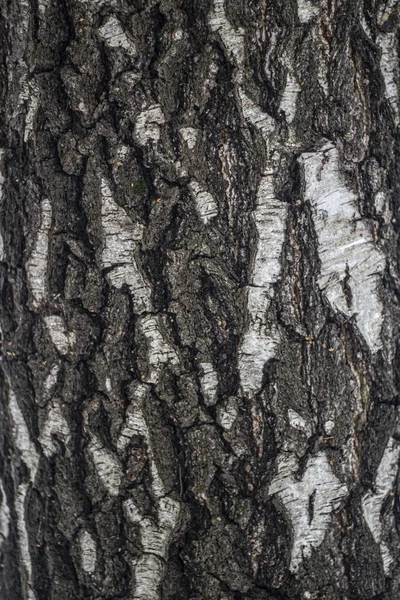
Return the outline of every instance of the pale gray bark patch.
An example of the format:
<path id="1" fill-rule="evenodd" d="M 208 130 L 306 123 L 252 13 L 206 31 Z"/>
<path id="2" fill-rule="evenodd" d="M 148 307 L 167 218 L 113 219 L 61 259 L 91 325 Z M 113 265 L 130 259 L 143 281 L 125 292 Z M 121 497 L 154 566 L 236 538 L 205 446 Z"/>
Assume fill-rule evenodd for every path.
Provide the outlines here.
<path id="1" fill-rule="evenodd" d="M 164 563 L 159 557 L 151 554 L 145 554 L 133 562 L 136 583 L 133 594 L 133 600 L 160 600 L 160 581 L 162 580 L 164 569 Z"/>
<path id="2" fill-rule="evenodd" d="M 35 600 L 36 596 L 31 587 L 32 583 L 32 563 L 29 545 L 29 539 L 26 524 L 25 503 L 27 494 L 29 487 L 29 483 L 21 483 L 17 489 L 15 504 L 15 508 L 17 516 L 17 520 L 18 542 L 21 561 L 25 571 L 24 584 L 27 600 Z"/>
<path id="3" fill-rule="evenodd" d="M 151 289 L 138 267 L 136 255 L 138 244 L 142 238 L 144 229 L 139 222 L 133 223 L 124 209 L 115 202 L 107 180 L 103 179 L 101 185 L 102 206 L 101 207 L 102 225 L 105 237 L 105 242 L 101 257 L 103 269 L 108 269 L 107 278 L 111 285 L 119 289 L 125 284 L 129 287 L 133 300 L 135 312 L 139 314 L 151 310 Z"/>
<path id="4" fill-rule="evenodd" d="M 247 95 L 245 93 L 241 87 L 239 89 L 239 94 L 244 118 L 260 131 L 261 135 L 266 139 L 267 143 L 271 140 L 267 137 L 271 134 L 275 127 L 275 122 L 269 114 L 265 112 Z"/>
<path id="5" fill-rule="evenodd" d="M 160 127 L 165 124 L 165 117 L 159 104 L 150 106 L 139 114 L 136 121 L 134 133 L 139 143 L 144 146 L 149 142 L 153 143 L 156 147 L 161 134 Z"/>
<path id="6" fill-rule="evenodd" d="M 227 18 L 225 12 L 225 4 L 224 0 L 214 0 L 212 12 L 210 13 L 209 20 L 210 29 L 214 32 L 219 33 L 228 53 L 228 58 L 232 57 L 240 69 L 244 66 L 244 30 L 242 29 L 235 30 Z"/>
<path id="7" fill-rule="evenodd" d="M 177 353 L 173 347 L 165 339 L 161 330 L 165 328 L 162 323 L 162 315 L 146 315 L 141 317 L 138 322 L 138 327 L 146 339 L 148 355 L 148 361 L 147 374 L 144 379 L 149 383 L 155 383 L 158 381 L 161 367 L 167 364 L 178 364 L 179 360 Z"/>
<path id="8" fill-rule="evenodd" d="M 154 455 L 149 429 L 143 414 L 143 403 L 149 400 L 149 386 L 142 384 L 138 384 L 132 392 L 132 400 L 127 412 L 126 420 L 121 430 L 120 436 L 118 440 L 118 447 L 119 451 L 123 451 L 129 443 L 134 435 L 138 435 L 143 436 L 147 443 L 147 450 L 150 460 L 150 468 L 152 479 L 152 492 L 156 498 L 160 498 L 164 497 L 166 493 L 164 485 L 158 471 Z"/>
<path id="9" fill-rule="evenodd" d="M 381 49 L 381 69 L 385 85 L 385 94 L 393 110 L 396 124 L 398 124 L 399 120 L 399 64 L 398 41 L 398 34 L 395 30 L 394 32 L 387 32 L 379 34 L 378 39 L 378 43 Z"/>
<path id="10" fill-rule="evenodd" d="M 305 197 L 314 209 L 314 220 L 319 242 L 319 254 L 321 261 L 321 273 L 319 279 L 319 286 L 326 295 L 332 307 L 350 317 L 355 316 L 358 327 L 371 350 L 375 352 L 382 347 L 381 332 L 383 321 L 383 308 L 378 289 L 379 281 L 385 266 L 385 259 L 383 254 L 376 246 L 369 229 L 361 218 L 357 205 L 357 195 L 345 185 L 340 172 L 338 150 L 329 143 L 317 153 L 304 153 L 301 160 L 304 167 L 305 181 Z M 352 295 L 346 294 L 345 285 L 346 279 Z"/>
<path id="11" fill-rule="evenodd" d="M 208 192 L 202 189 L 202 188 L 198 182 L 194 180 L 192 180 L 189 185 L 189 187 L 195 199 L 198 212 L 203 222 L 206 224 L 214 217 L 218 215 L 218 208 L 216 203 L 212 195 Z"/>
<path id="12" fill-rule="evenodd" d="M 168 553 L 168 548 L 171 535 L 178 521 L 179 515 L 179 503 L 172 499 L 167 497 L 163 497 L 159 501 L 157 513 L 157 523 L 151 519 L 143 516 L 137 508 L 132 500 L 128 500 L 123 504 L 128 518 L 132 523 L 139 524 L 140 528 L 142 548 L 144 553 L 155 554 L 166 560 Z"/>
<path id="13" fill-rule="evenodd" d="M 99 478 L 102 484 L 109 494 L 111 496 L 118 496 L 119 494 L 123 475 L 120 463 L 110 450 L 104 448 L 96 437 L 93 434 L 88 445 L 88 451 L 95 467 Z"/>
<path id="14" fill-rule="evenodd" d="M 6 495 L 2 480 L 0 478 L 0 492 L 1 496 L 0 513 L 0 548 L 7 539 L 9 534 L 10 528 L 10 509 L 8 504 Z"/>
<path id="15" fill-rule="evenodd" d="M 381 511 L 383 503 L 390 493 L 394 485 L 399 466 L 400 447 L 397 441 L 391 437 L 388 442 L 379 465 L 375 480 L 374 491 L 370 491 L 363 497 L 362 501 L 363 515 L 370 529 L 376 543 L 380 545 L 385 574 L 390 574 L 390 568 L 394 560 L 386 544 L 382 537 L 382 528 Z"/>
<path id="16" fill-rule="evenodd" d="M 51 397 L 55 386 L 57 382 L 58 375 L 60 370 L 60 364 L 54 364 L 51 368 L 49 373 L 44 381 L 42 397 L 41 398 L 41 404 L 45 404 Z"/>
<path id="17" fill-rule="evenodd" d="M 12 418 L 13 426 L 13 436 L 14 442 L 21 455 L 22 459 L 30 471 L 30 475 L 31 481 L 34 481 L 38 467 L 39 457 L 34 444 L 31 439 L 29 431 L 13 390 L 9 386 L 9 410 Z"/>
<path id="18" fill-rule="evenodd" d="M 49 315 L 44 318 L 47 330 L 53 343 L 61 355 L 66 355 L 68 352 L 73 350 L 76 342 L 76 336 L 74 332 L 68 332 L 62 317 L 57 315 Z"/>
<path id="19" fill-rule="evenodd" d="M 285 112 L 287 122 L 291 124 L 295 116 L 297 99 L 299 93 L 301 89 L 300 85 L 292 75 L 288 73 L 287 75 L 287 79 L 285 88 L 280 105 L 280 109 Z"/>
<path id="20" fill-rule="evenodd" d="M 307 23 L 314 17 L 320 13 L 321 7 L 321 3 L 324 7 L 325 3 L 325 0 L 322 0 L 322 2 L 317 2 L 314 0 L 297 0 L 298 12 L 299 20 L 303 23 Z"/>
<path id="21" fill-rule="evenodd" d="M 85 572 L 90 574 L 94 573 L 96 569 L 97 555 L 97 547 L 96 542 L 88 531 L 85 530 L 80 533 L 79 538 L 80 548 L 82 567 Z"/>
<path id="22" fill-rule="evenodd" d="M 40 100 L 40 96 L 39 89 L 38 85 L 33 81 L 28 84 L 29 91 L 26 97 L 21 95 L 21 100 L 28 100 L 28 111 L 26 115 L 24 136 L 24 140 L 26 143 L 30 135 L 31 136 L 34 129 L 34 123 L 38 109 Z"/>
<path id="23" fill-rule="evenodd" d="M 273 295 L 273 285 L 278 279 L 280 272 L 280 257 L 285 236 L 287 207 L 275 197 L 273 176 L 269 175 L 262 178 L 257 195 L 257 205 L 254 216 L 258 234 L 258 245 L 252 273 L 251 284 L 248 288 L 248 309 L 250 317 L 250 323 L 244 336 L 240 351 L 239 368 L 243 390 L 246 394 L 255 394 L 260 388 L 262 382 L 264 365 L 274 357 L 279 340 L 278 332 L 272 327 L 267 326 L 265 316 L 268 311 Z"/>
<path id="24" fill-rule="evenodd" d="M 107 18 L 107 20 L 98 31 L 99 36 L 104 39 L 105 43 L 112 48 L 122 48 L 130 54 L 135 55 L 136 53 L 136 49 L 133 43 L 128 38 L 117 18 L 113 17 Z"/>
<path id="25" fill-rule="evenodd" d="M 68 423 L 62 412 L 59 400 L 55 399 L 48 405 L 46 419 L 40 433 L 39 440 L 42 446 L 44 454 L 49 458 L 53 455 L 57 453 L 58 449 L 55 438 L 60 440 L 64 445 L 68 447 L 68 443 L 70 439 L 70 431 Z"/>
<path id="26" fill-rule="evenodd" d="M 218 375 L 211 363 L 205 362 L 199 364 L 201 371 L 200 381 L 202 394 L 207 405 L 214 405 L 217 400 Z"/>
<path id="27" fill-rule="evenodd" d="M 49 239 L 49 232 L 52 221 L 52 207 L 49 199 L 45 198 L 40 203 L 41 220 L 34 247 L 30 256 L 26 264 L 28 280 L 33 298 L 33 306 L 37 308 L 47 297 L 47 274 Z"/>
<path id="28" fill-rule="evenodd" d="M 189 149 L 189 150 L 193 150 L 195 147 L 197 142 L 198 134 L 198 130 L 192 127 L 184 127 L 179 130 L 180 133 L 183 139 L 186 143 Z"/>
<path id="29" fill-rule="evenodd" d="M 293 409 L 288 409 L 288 416 L 290 425 L 295 429 L 299 430 L 303 430 L 310 438 L 312 431 L 310 426 L 306 419 Z"/>
<path id="30" fill-rule="evenodd" d="M 149 389 L 143 385 L 139 385 L 133 392 L 132 403 L 128 411 L 127 419 L 122 429 L 118 444 L 119 450 L 123 450 L 134 435 L 140 435 L 144 437 L 147 443 L 147 450 L 150 461 L 150 471 L 152 479 L 151 489 L 157 501 L 156 510 L 157 518 L 146 517 L 136 505 L 133 499 L 129 499 L 124 502 L 124 507 L 128 520 L 139 526 L 141 539 L 142 550 L 144 554 L 135 565 L 135 577 L 134 598 L 143 598 L 142 593 L 150 593 L 150 597 L 160 599 L 160 587 L 162 579 L 163 565 L 157 560 L 153 560 L 155 555 L 165 560 L 168 556 L 168 552 L 171 536 L 178 523 L 180 512 L 180 503 L 166 495 L 165 487 L 159 474 L 153 451 L 150 433 L 142 411 L 142 404 L 148 397 Z"/>
<path id="31" fill-rule="evenodd" d="M 290 569 L 293 573 L 297 571 L 304 557 L 310 557 L 313 550 L 317 549 L 323 541 L 332 517 L 332 512 L 339 507 L 341 500 L 347 495 L 347 489 L 333 473 L 325 453 L 321 452 L 308 460 L 305 472 L 300 480 L 293 477 L 297 466 L 297 458 L 292 454 L 278 457 L 278 471 L 276 476 L 269 487 L 269 495 L 277 494 L 289 517 L 293 531 L 293 544 L 290 565 Z M 310 520 L 309 508 L 311 495 L 313 498 L 313 516 Z"/>

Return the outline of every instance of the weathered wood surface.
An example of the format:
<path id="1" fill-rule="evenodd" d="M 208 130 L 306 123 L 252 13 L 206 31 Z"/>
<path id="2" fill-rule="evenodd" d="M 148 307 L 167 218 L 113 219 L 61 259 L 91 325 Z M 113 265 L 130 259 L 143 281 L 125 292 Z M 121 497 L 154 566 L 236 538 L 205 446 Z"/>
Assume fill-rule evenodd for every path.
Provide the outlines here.
<path id="1" fill-rule="evenodd" d="M 400 426 L 398 414 L 399 352 L 399 2 L 392 0 L 1 0 L 0 44 L 1 194 L 0 223 L 1 334 L 0 497 L 0 600 L 279 600 L 395 600 L 400 598 L 399 483 Z"/>

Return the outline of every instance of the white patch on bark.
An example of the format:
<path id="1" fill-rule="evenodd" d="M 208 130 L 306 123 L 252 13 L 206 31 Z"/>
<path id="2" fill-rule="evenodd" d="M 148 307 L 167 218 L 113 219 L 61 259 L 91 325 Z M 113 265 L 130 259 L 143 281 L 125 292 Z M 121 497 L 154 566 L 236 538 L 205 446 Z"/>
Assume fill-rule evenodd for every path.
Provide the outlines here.
<path id="1" fill-rule="evenodd" d="M 248 288 L 248 309 L 250 317 L 250 323 L 246 332 L 240 349 L 239 368 L 243 391 L 249 394 L 254 394 L 260 389 L 262 381 L 264 364 L 274 356 L 279 339 L 277 333 L 267 326 L 265 317 L 270 305 L 273 294 L 273 286 L 278 280 L 281 268 L 280 259 L 283 244 L 285 237 L 287 206 L 275 198 L 273 176 L 265 175 L 262 179 L 258 190 L 255 217 L 258 236 L 258 245 L 255 259 L 251 284 Z"/>
<path id="2" fill-rule="evenodd" d="M 145 315 L 139 319 L 138 325 L 147 342 L 148 353 L 149 373 L 145 382 L 152 383 L 157 383 L 159 376 L 159 372 L 162 366 L 166 364 L 178 364 L 178 357 L 176 351 L 165 341 L 161 332 L 161 319 L 160 315 Z"/>
<path id="3" fill-rule="evenodd" d="M 38 467 L 39 461 L 39 456 L 33 443 L 30 438 L 29 431 L 15 395 L 11 387 L 9 381 L 9 409 L 12 420 L 12 433 L 14 442 L 21 455 L 23 461 L 29 469 L 30 478 L 31 482 L 34 482 Z M 25 501 L 29 485 L 28 483 L 21 483 L 17 489 L 15 503 L 15 508 L 17 516 L 17 521 L 18 541 L 21 560 L 26 572 L 27 580 L 27 585 L 26 592 L 28 600 L 35 600 L 35 596 L 31 588 L 29 587 L 31 583 L 32 567 L 29 549 L 28 533 L 26 528 L 25 509 Z"/>
<path id="4" fill-rule="evenodd" d="M 52 220 L 52 207 L 49 200 L 46 198 L 41 201 L 40 212 L 41 210 L 41 222 L 34 247 L 26 265 L 27 271 L 27 276 L 33 298 L 33 305 L 36 309 L 45 298 L 47 294 L 46 289 L 46 279 L 48 259 L 49 233 Z"/>
<path id="5" fill-rule="evenodd" d="M 325 422 L 324 425 L 325 432 L 329 435 L 331 434 L 335 426 L 335 425 L 334 421 L 330 420 L 329 420 Z"/>
<path id="6" fill-rule="evenodd" d="M 107 46 L 114 48 L 122 48 L 126 50 L 129 54 L 134 55 L 136 54 L 136 50 L 134 44 L 130 42 L 127 36 L 123 30 L 121 25 L 117 18 L 111 16 L 98 30 L 100 37 L 103 38 Z"/>
<path id="7" fill-rule="evenodd" d="M 95 541 L 89 532 L 83 531 L 80 535 L 79 541 L 80 543 L 80 550 L 82 569 L 86 572 L 90 574 L 94 573 L 96 568 L 97 554 L 97 547 Z"/>
<path id="8" fill-rule="evenodd" d="M 49 334 L 53 343 L 59 352 L 63 355 L 67 354 L 70 349 L 73 348 L 76 340 L 75 333 L 73 332 L 67 332 L 63 319 L 59 316 L 55 315 L 45 316 L 44 320 Z"/>
<path id="9" fill-rule="evenodd" d="M 58 400 L 54 399 L 49 406 L 47 417 L 39 437 L 39 441 L 42 446 L 44 454 L 49 458 L 53 455 L 57 453 L 58 448 L 54 441 L 53 436 L 59 438 L 66 447 L 70 439 L 70 432 L 68 424 L 63 414 Z"/>
<path id="10" fill-rule="evenodd" d="M 137 265 L 135 253 L 142 238 L 144 229 L 141 224 L 132 222 L 125 210 L 114 201 L 112 193 L 106 180 L 102 178 L 101 187 L 102 204 L 101 209 L 102 225 L 105 235 L 105 243 L 101 258 L 103 269 L 112 269 L 107 273 L 106 277 L 110 284 L 118 289 L 127 284 L 131 293 L 134 306 L 134 312 L 138 314 L 151 310 L 151 289 Z"/>
<path id="11" fill-rule="evenodd" d="M 7 499 L 2 480 L 0 478 L 0 491 L 1 495 L 0 516 L 0 550 L 5 540 L 7 540 L 9 534 L 10 516 L 10 510 L 7 501 Z"/>
<path id="12" fill-rule="evenodd" d="M 389 225 L 393 217 L 388 196 L 386 194 L 384 191 L 378 191 L 374 196 L 374 202 L 377 213 L 383 220 L 385 224 Z M 381 236 L 385 237 L 388 235 L 383 231 Z"/>
<path id="13" fill-rule="evenodd" d="M 26 591 L 28 600 L 35 600 L 35 595 L 30 586 L 31 585 L 32 569 L 32 565 L 29 547 L 29 540 L 26 526 L 25 507 L 25 502 L 28 489 L 28 483 L 23 483 L 18 486 L 15 503 L 15 508 L 17 517 L 18 544 L 19 548 L 20 558 L 26 572 L 27 584 Z"/>
<path id="14" fill-rule="evenodd" d="M 148 427 L 143 415 L 143 402 L 148 398 L 149 388 L 146 384 L 139 383 L 137 384 L 133 393 L 133 400 L 127 411 L 127 418 L 121 431 L 121 435 L 118 441 L 117 446 L 119 451 L 123 451 L 126 447 L 133 435 L 138 435 L 143 436 L 148 443 L 150 438 Z"/>
<path id="15" fill-rule="evenodd" d="M 235 30 L 227 18 L 225 12 L 225 4 L 224 0 L 214 0 L 213 6 L 213 10 L 209 18 L 209 25 L 211 30 L 219 34 L 228 53 L 229 57 L 233 57 L 239 69 L 244 68 L 244 30 L 241 28 Z"/>
<path id="16" fill-rule="evenodd" d="M 381 55 L 380 64 L 385 86 L 385 95 L 393 109 L 395 118 L 397 124 L 399 121 L 399 65 L 398 42 L 398 31 L 379 34 L 377 40 L 381 50 Z"/>
<path id="17" fill-rule="evenodd" d="M 40 97 L 39 87 L 34 81 L 30 81 L 28 85 L 24 87 L 24 90 L 20 97 L 20 102 L 27 100 L 28 102 L 28 109 L 25 121 L 24 140 L 26 143 L 29 137 L 32 133 L 34 129 L 34 122 L 38 109 Z M 29 90 L 27 98 L 26 96 L 26 90 Z"/>
<path id="18" fill-rule="evenodd" d="M 158 471 L 152 448 L 150 433 L 143 413 L 143 402 L 148 398 L 149 390 L 148 386 L 144 384 L 138 384 L 134 392 L 132 402 L 127 411 L 127 417 L 121 432 L 117 445 L 119 452 L 124 451 L 134 435 L 139 435 L 144 437 L 146 441 L 148 454 L 150 462 L 150 469 L 152 477 L 152 490 L 156 498 L 162 498 L 165 494 L 165 490 L 164 485 Z"/>
<path id="19" fill-rule="evenodd" d="M 178 502 L 168 497 L 164 497 L 159 500 L 158 511 L 157 509 L 158 522 L 154 522 L 151 518 L 143 517 L 139 510 L 131 499 L 125 501 L 124 506 L 128 519 L 134 523 L 140 525 L 141 539 L 142 548 L 144 553 L 153 554 L 157 555 L 164 559 L 168 558 L 168 550 L 171 536 L 176 525 L 179 517 L 180 506 Z"/>
<path id="20" fill-rule="evenodd" d="M 280 105 L 280 110 L 285 112 L 286 120 L 290 125 L 295 117 L 297 97 L 301 89 L 301 87 L 297 81 L 293 77 L 289 72 L 287 75 L 287 79 L 285 88 Z"/>
<path id="21" fill-rule="evenodd" d="M 172 39 L 175 41 L 180 41 L 183 37 L 183 30 L 181 29 L 176 29 L 172 34 Z"/>
<path id="22" fill-rule="evenodd" d="M 316 209 L 314 221 L 319 243 L 319 255 L 321 262 L 321 271 L 318 282 L 333 307 L 349 317 L 355 316 L 358 328 L 373 352 L 377 351 L 382 345 L 380 336 L 383 320 L 383 308 L 377 289 L 379 278 L 385 267 L 384 255 L 376 248 L 371 233 L 363 221 L 358 210 L 356 193 L 347 188 L 341 176 L 338 159 L 338 150 L 328 143 L 320 152 L 302 154 L 301 161 L 304 167 L 306 187 L 305 197 Z M 351 290 L 351 298 L 346 297 L 345 284 Z"/>
<path id="23" fill-rule="evenodd" d="M 306 23 L 310 21 L 314 17 L 319 14 L 320 8 L 313 3 L 309 0 L 297 0 L 298 8 L 298 13 L 299 19 L 302 23 Z"/>
<path id="24" fill-rule="evenodd" d="M 162 497 L 159 502 L 157 513 L 157 523 L 148 517 L 143 517 L 131 499 L 125 500 L 124 505 L 128 520 L 140 526 L 141 542 L 144 553 L 135 564 L 135 579 L 134 598 L 140 600 L 147 598 L 154 600 L 160 600 L 160 586 L 162 579 L 164 560 L 167 559 L 169 546 L 172 535 L 178 523 L 180 510 L 179 502 L 167 497 Z"/>
<path id="25" fill-rule="evenodd" d="M 143 516 L 132 499 L 124 501 L 124 508 L 128 519 L 133 523 L 140 526 L 141 542 L 144 554 L 135 564 L 135 579 L 134 598 L 140 599 L 149 598 L 160 600 L 159 590 L 162 578 L 163 562 L 168 556 L 168 550 L 172 534 L 178 523 L 180 511 L 180 503 L 165 495 L 166 491 L 158 471 L 152 447 L 150 433 L 143 414 L 142 404 L 148 395 L 148 387 L 142 384 L 138 384 L 134 393 L 132 403 L 128 409 L 127 419 L 122 429 L 118 444 L 119 451 L 124 450 L 132 437 L 136 435 L 141 435 L 146 439 L 152 479 L 152 491 L 157 501 L 157 520 Z"/>
<path id="26" fill-rule="evenodd" d="M 192 193 L 196 203 L 197 209 L 202 220 L 206 224 L 213 218 L 218 215 L 218 208 L 216 203 L 212 195 L 208 192 L 203 190 L 197 181 L 193 180 L 189 183 L 189 187 Z"/>
<path id="27" fill-rule="evenodd" d="M 31 442 L 29 431 L 13 390 L 9 387 L 9 409 L 13 423 L 12 431 L 15 444 L 18 450 L 20 451 L 22 459 L 29 469 L 30 471 L 30 478 L 33 483 L 35 478 L 39 461 L 39 457 L 34 444 Z"/>
<path id="28" fill-rule="evenodd" d="M 186 128 L 181 128 L 179 131 L 183 139 L 186 143 L 189 149 L 192 150 L 195 146 L 197 142 L 198 132 L 199 131 L 192 127 L 184 127 Z"/>
<path id="29" fill-rule="evenodd" d="M 211 363 L 200 363 L 200 367 L 202 371 L 200 384 L 202 393 L 205 403 L 209 406 L 214 405 L 217 399 L 218 375 Z"/>
<path id="30" fill-rule="evenodd" d="M 44 383 L 43 396 L 44 396 L 43 400 L 45 401 L 49 399 L 52 391 L 57 383 L 57 379 L 60 368 L 59 364 L 54 364 L 51 369 Z"/>
<path id="31" fill-rule="evenodd" d="M 50 4 L 50 0 L 39 0 L 38 5 L 40 16 L 41 18 L 45 17 L 45 14 Z"/>
<path id="32" fill-rule="evenodd" d="M 139 143 L 144 146 L 149 140 L 157 144 L 160 138 L 160 126 L 165 123 L 165 118 L 160 105 L 152 105 L 152 106 L 140 113 L 137 119 L 134 130 L 134 134 Z"/>
<path id="33" fill-rule="evenodd" d="M 140 558 L 133 562 L 133 564 L 135 575 L 135 586 L 133 600 L 160 600 L 160 582 L 162 581 L 164 566 L 163 561 L 157 556 L 149 554 L 143 554 Z"/>
<path id="34" fill-rule="evenodd" d="M 98 475 L 104 487 L 111 496 L 118 496 L 121 483 L 123 477 L 121 467 L 118 461 L 112 453 L 103 447 L 95 436 L 93 435 L 87 448 L 90 454 Z"/>
<path id="35" fill-rule="evenodd" d="M 258 129 L 268 145 L 269 140 L 268 135 L 275 129 L 275 123 L 273 118 L 262 110 L 256 103 L 247 96 L 241 88 L 239 90 L 239 95 L 241 102 L 243 115 L 245 119 Z"/>
<path id="36" fill-rule="evenodd" d="M 382 538 L 382 531 L 381 512 L 382 506 L 386 498 L 391 491 L 395 481 L 399 465 L 400 447 L 394 438 L 390 438 L 379 465 L 375 480 L 374 492 L 370 491 L 363 497 L 362 502 L 363 515 L 366 521 L 376 543 L 380 545 L 384 568 L 385 573 L 388 574 L 393 560 L 387 547 Z"/>
<path id="37" fill-rule="evenodd" d="M 288 416 L 290 425 L 294 428 L 298 430 L 303 430 L 308 434 L 306 435 L 311 435 L 311 429 L 304 418 L 298 413 L 292 409 L 288 409 Z"/>
<path id="38" fill-rule="evenodd" d="M 293 530 L 293 545 L 290 566 L 292 573 L 297 571 L 304 557 L 310 557 L 313 550 L 320 546 L 323 541 L 331 519 L 331 514 L 333 510 L 337 509 L 342 499 L 347 494 L 347 489 L 332 472 L 325 454 L 321 452 L 308 460 L 306 469 L 301 480 L 297 480 L 294 475 L 297 468 L 297 458 L 292 454 L 278 457 L 278 472 L 269 488 L 269 495 L 276 494 L 282 503 L 290 519 Z M 312 504 L 312 514 L 309 510 Z"/>

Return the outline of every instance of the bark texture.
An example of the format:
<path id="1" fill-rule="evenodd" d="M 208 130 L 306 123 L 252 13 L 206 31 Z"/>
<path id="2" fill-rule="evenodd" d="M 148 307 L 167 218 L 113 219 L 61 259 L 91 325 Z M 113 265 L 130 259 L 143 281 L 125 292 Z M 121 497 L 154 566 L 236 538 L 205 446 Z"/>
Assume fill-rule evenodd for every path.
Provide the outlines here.
<path id="1" fill-rule="evenodd" d="M 385 0 L 0 0 L 1 237 L 0 572 L 0 600 L 397 600 L 400 596 L 399 482 L 400 428 L 398 411 L 399 355 L 399 1 Z"/>

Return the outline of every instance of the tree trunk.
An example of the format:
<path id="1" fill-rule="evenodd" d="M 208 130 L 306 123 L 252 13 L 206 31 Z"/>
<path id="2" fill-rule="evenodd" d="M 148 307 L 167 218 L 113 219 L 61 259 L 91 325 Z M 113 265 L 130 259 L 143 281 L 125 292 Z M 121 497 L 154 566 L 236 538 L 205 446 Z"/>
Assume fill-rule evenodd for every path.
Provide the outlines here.
<path id="1" fill-rule="evenodd" d="M 388 0 L 1 0 L 1 249 L 0 600 L 130 600 L 397 600 L 400 596 L 399 482 L 400 426 L 398 417 L 399 343 L 399 98 L 398 81 L 399 1 Z"/>

